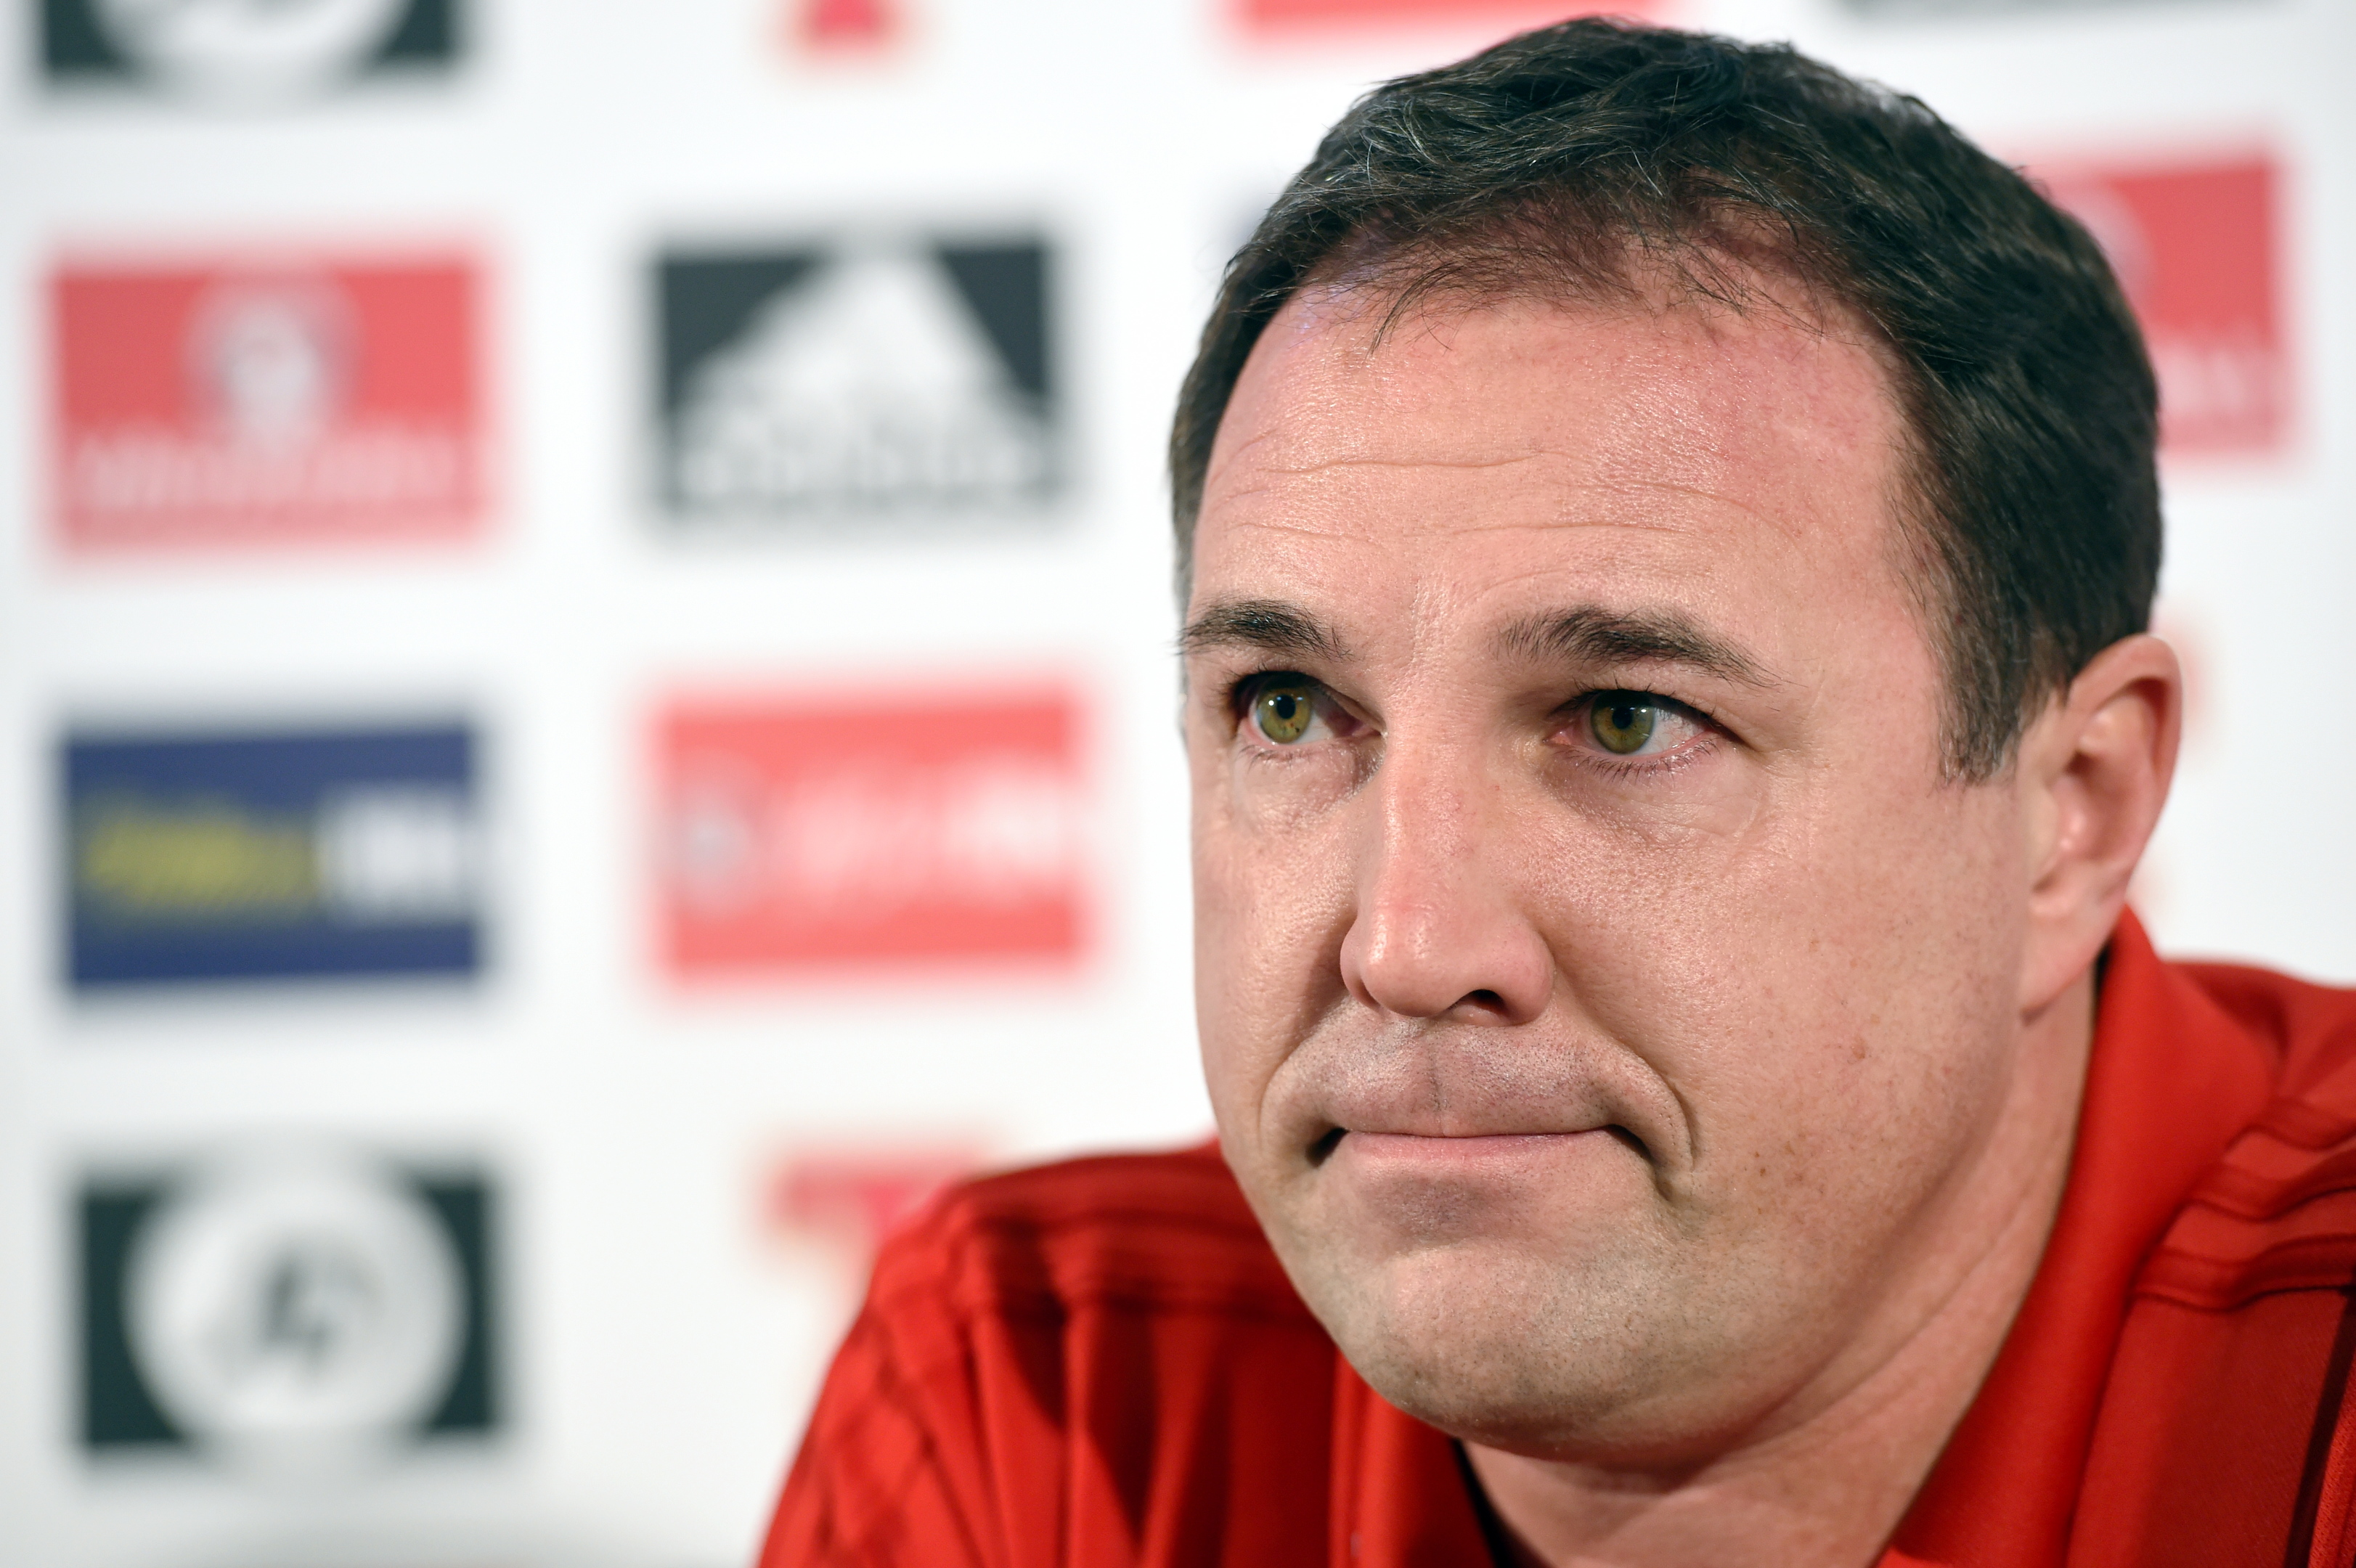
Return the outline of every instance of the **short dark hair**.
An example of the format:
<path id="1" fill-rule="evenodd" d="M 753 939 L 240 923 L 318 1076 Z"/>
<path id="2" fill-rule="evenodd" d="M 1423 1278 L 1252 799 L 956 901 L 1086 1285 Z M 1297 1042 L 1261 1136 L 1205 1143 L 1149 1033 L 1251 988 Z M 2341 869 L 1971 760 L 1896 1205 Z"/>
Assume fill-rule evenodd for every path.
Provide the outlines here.
<path id="1" fill-rule="evenodd" d="M 2105 258 L 2084 229 L 1914 99 L 1855 81 L 1787 47 L 1586 18 L 1520 35 L 1454 65 L 1384 83 L 1363 97 L 1330 132 L 1230 264 L 1181 396 L 1169 448 L 1183 593 L 1213 438 L 1248 354 L 1270 318 L 1306 283 L 1389 293 L 1391 317 L 1426 295 L 1627 297 L 1660 275 L 1739 310 L 1756 302 L 1759 276 L 1793 279 L 1880 338 L 1910 445 L 1898 539 L 1950 693 L 1942 752 L 1950 776 L 1987 779 L 2007 768 L 2027 716 L 2115 639 L 2147 628 L 2160 555 L 2154 379 L 2136 324 Z"/>

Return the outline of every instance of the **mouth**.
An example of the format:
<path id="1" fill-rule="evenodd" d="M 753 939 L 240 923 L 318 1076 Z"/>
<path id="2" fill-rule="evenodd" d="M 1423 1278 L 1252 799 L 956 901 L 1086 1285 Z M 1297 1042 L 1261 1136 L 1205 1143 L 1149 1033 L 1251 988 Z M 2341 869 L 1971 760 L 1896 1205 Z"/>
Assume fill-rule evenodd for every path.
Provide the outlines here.
<path id="1" fill-rule="evenodd" d="M 1614 1124 L 1587 1129 L 1462 1135 L 1435 1135 L 1366 1131 L 1333 1126 L 1310 1145 L 1307 1157 L 1312 1168 L 1323 1167 L 1348 1139 L 1355 1141 L 1358 1155 L 1386 1163 L 1440 1165 L 1473 1164 L 1526 1157 L 1553 1145 L 1602 1136 L 1619 1142 L 1650 1167 L 1657 1167 L 1657 1160 L 1644 1140 L 1624 1125 Z"/>

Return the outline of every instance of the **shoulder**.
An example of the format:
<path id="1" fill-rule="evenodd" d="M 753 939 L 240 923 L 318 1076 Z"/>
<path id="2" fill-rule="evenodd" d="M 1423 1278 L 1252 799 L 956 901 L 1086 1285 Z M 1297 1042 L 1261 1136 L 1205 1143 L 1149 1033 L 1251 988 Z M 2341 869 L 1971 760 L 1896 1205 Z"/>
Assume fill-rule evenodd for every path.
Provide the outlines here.
<path id="1" fill-rule="evenodd" d="M 1208 1149 L 1072 1160 L 972 1180 L 949 1189 L 883 1248 L 865 1304 L 837 1354 L 773 1520 L 764 1564 L 1109 1563 L 1136 1561 L 1139 1521 L 1162 1519 L 1182 1533 L 1240 1520 L 1290 1547 L 1270 1561 L 1310 1561 L 1319 1555 L 1336 1356 L 1320 1327 L 1299 1301 L 1223 1163 Z"/>
<path id="2" fill-rule="evenodd" d="M 2271 1292 L 2304 1289 L 2343 1290 L 2356 1275 L 2356 991 L 2315 985 L 2254 968 L 2220 965 L 2184 965 L 2179 971 L 2251 1034 L 2265 1041 L 2275 1057 L 2276 1093 L 2260 1116 L 2238 1135 L 2192 1192 L 2145 1270 L 2140 1293 L 2209 1310 L 2232 1310 Z"/>
<path id="3" fill-rule="evenodd" d="M 886 1244 L 876 1262 L 868 1310 L 888 1314 L 922 1297 L 969 1315 L 1058 1317 L 1094 1307 L 1237 1316 L 1312 1325 L 1216 1150 L 1206 1147 L 1173 1152 L 1078 1158 L 974 1179 L 952 1188 Z"/>
<path id="4" fill-rule="evenodd" d="M 2074 1533 L 2084 1549 L 2071 1561 L 2346 1563 L 2356 1548 L 2356 1401 L 2348 1397 L 2356 1332 L 2356 995 L 2249 968 L 2189 964 L 2170 967 L 2200 994 L 2187 1007 L 2222 1013 L 2246 1047 L 2263 1055 L 2271 1098 L 2261 1098 L 2179 1206 L 2137 1276 L 2109 1375 Z"/>

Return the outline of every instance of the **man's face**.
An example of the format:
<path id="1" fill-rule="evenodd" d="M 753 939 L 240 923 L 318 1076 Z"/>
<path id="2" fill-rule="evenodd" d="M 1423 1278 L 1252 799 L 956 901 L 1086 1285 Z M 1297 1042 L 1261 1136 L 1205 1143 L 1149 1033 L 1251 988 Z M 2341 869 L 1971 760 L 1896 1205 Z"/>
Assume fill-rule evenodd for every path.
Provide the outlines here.
<path id="1" fill-rule="evenodd" d="M 1258 344 L 1220 429 L 1198 527 L 1187 651 L 1200 1027 L 1224 1151 L 1296 1284 L 1358 1370 L 1391 1401 L 1460 1435 L 1531 1454 L 1674 1461 L 1812 1412 L 1924 1296 L 1953 1285 L 1935 1257 L 2019 1085 L 2027 845 L 2011 785 L 1952 785 L 1939 772 L 1943 684 L 1891 532 L 1902 430 L 1878 359 L 1852 331 L 1682 303 L 1605 312 L 1527 302 L 1419 309 L 1376 342 L 1382 301 L 1296 299 Z"/>

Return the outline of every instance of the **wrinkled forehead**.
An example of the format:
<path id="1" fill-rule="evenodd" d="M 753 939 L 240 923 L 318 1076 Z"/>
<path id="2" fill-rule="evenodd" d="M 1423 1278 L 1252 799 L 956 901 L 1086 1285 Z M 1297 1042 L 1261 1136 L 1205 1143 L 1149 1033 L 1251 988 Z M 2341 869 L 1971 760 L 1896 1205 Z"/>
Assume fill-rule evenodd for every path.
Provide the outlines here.
<path id="1" fill-rule="evenodd" d="M 1360 453 L 1465 461 L 1505 460 L 1543 450 L 1591 457 L 1608 472 L 1694 478 L 1693 464 L 1712 457 L 1762 465 L 1854 453 L 1896 456 L 1901 428 L 1888 357 L 1877 336 L 1844 314 L 1798 291 L 1767 283 L 1740 307 L 1668 286 L 1593 300 L 1437 290 L 1404 301 L 1395 292 L 1327 283 L 1297 291 L 1260 335 L 1238 379 L 1214 443 L 1206 501 L 1231 464 L 1301 458 L 1340 461 Z"/>
<path id="2" fill-rule="evenodd" d="M 1413 578 L 1420 592 L 1462 576 L 1466 589 L 1548 575 L 1599 595 L 1683 592 L 1724 600 L 1735 590 L 1799 592 L 1813 581 L 1904 599 L 1893 539 L 1904 430 L 1882 357 L 1866 334 L 1800 310 L 1732 307 L 1684 293 L 1601 304 L 1432 297 L 1401 312 L 1366 291 L 1325 288 L 1301 292 L 1273 319 L 1247 362 L 1215 442 L 1195 539 L 1197 594 L 1261 591 L 1270 574 L 1326 580 L 1328 594 L 1363 599 Z"/>

